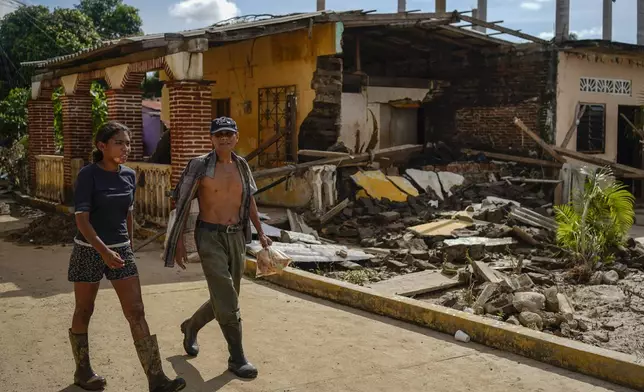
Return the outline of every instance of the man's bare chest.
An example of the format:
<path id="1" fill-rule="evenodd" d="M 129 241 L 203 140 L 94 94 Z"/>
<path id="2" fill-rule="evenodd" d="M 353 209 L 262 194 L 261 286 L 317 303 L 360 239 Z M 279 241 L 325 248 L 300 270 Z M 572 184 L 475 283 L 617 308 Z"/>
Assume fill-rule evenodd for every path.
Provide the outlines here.
<path id="1" fill-rule="evenodd" d="M 225 194 L 229 196 L 237 196 L 241 197 L 243 184 L 239 170 L 234 165 L 226 166 L 222 165 L 215 168 L 215 172 L 213 177 L 204 176 L 200 180 L 199 189 L 200 193 L 221 194 Z"/>

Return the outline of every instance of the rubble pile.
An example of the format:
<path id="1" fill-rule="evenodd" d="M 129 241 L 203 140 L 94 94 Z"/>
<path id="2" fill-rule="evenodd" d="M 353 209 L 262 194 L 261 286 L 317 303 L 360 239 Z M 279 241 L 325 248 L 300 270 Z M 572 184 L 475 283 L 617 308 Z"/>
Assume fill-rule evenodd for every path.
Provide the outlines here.
<path id="1" fill-rule="evenodd" d="M 407 196 L 405 202 L 365 196 L 357 189 L 355 198 L 340 204 L 343 208 L 317 228 L 321 238 L 361 248 L 373 257 L 364 263 L 334 263 L 330 271 L 317 271 L 326 276 L 378 289 L 405 276 L 421 278 L 429 275 L 426 290 L 416 290 L 408 296 L 505 322 L 629 353 L 636 352 L 636 345 L 625 343 L 642 333 L 644 328 L 634 321 L 630 324 L 615 318 L 634 320 L 639 308 L 644 312 L 644 296 L 635 289 L 644 279 L 644 246 L 631 239 L 626 246 L 617 250 L 615 262 L 596 266 L 587 286 L 580 284 L 578 270 L 565 250 L 556 245 L 555 235 L 557 226 L 553 218 L 552 198 L 544 193 L 542 184 L 526 182 L 518 184 L 494 180 L 477 183 L 466 180 L 447 191 L 441 181 L 442 200 L 430 187 L 416 196 Z M 583 300 L 593 293 L 593 289 L 621 292 L 619 304 L 604 306 L 599 295 L 591 309 Z M 436 280 L 432 272 L 453 279 L 457 288 L 445 289 L 445 282 Z M 433 281 L 438 282 L 435 288 L 431 287 Z M 405 295 L 401 290 L 392 293 Z"/>
<path id="2" fill-rule="evenodd" d="M 17 242 L 21 244 L 28 244 L 41 246 L 45 246 L 72 243 L 77 231 L 75 221 L 73 215 L 58 213 L 49 213 L 39 217 L 32 221 L 28 227 L 22 230 L 13 233 L 9 236 L 9 240 Z"/>

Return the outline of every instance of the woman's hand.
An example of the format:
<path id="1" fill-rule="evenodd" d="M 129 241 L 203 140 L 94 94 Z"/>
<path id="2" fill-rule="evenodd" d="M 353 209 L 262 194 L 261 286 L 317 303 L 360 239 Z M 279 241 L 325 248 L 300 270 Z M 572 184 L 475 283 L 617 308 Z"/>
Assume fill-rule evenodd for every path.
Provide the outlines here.
<path id="1" fill-rule="evenodd" d="M 104 254 L 100 254 L 105 264 L 111 269 L 119 269 L 124 267 L 125 263 L 117 252 L 116 252 L 109 249 Z"/>

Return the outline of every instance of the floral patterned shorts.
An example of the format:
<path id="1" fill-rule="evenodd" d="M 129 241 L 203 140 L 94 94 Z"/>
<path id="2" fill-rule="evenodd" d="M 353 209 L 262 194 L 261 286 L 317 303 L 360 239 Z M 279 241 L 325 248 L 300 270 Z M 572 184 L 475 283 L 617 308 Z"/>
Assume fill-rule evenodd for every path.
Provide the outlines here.
<path id="1" fill-rule="evenodd" d="M 130 245 L 126 245 L 121 247 L 111 249 L 119 254 L 125 263 L 124 267 L 117 269 L 112 269 L 107 266 L 98 252 L 93 247 L 75 244 L 74 245 L 70 259 L 68 274 L 68 281 L 73 282 L 97 283 L 105 276 L 109 280 L 119 280 L 139 275 L 134 259 L 134 254 Z"/>

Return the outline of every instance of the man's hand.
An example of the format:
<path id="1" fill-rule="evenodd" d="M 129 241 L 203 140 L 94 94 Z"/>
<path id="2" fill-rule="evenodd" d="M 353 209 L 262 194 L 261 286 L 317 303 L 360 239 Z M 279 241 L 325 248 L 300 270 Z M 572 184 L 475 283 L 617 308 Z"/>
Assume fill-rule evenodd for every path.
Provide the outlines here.
<path id="1" fill-rule="evenodd" d="M 106 253 L 102 254 L 101 256 L 105 264 L 111 269 L 119 269 L 124 267 L 125 262 L 123 261 L 118 253 L 109 249 Z"/>
<path id="2" fill-rule="evenodd" d="M 264 233 L 260 233 L 262 234 L 259 234 L 259 240 L 263 248 L 265 249 L 271 246 L 272 244 L 272 240 L 267 236 Z"/>
<path id="3" fill-rule="evenodd" d="M 187 258 L 187 254 L 184 242 L 182 236 L 180 236 L 180 238 L 177 243 L 175 255 L 174 259 L 175 263 L 185 270 L 186 268 Z"/>

